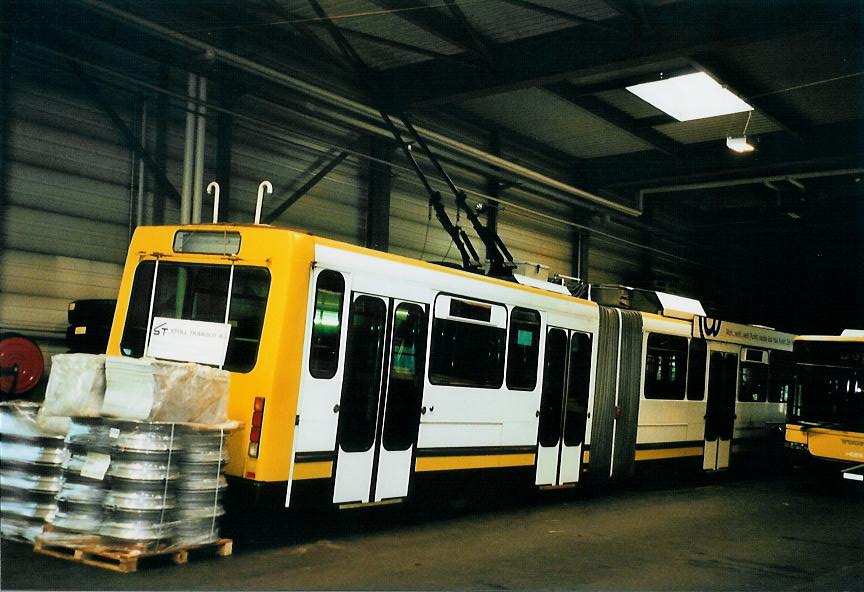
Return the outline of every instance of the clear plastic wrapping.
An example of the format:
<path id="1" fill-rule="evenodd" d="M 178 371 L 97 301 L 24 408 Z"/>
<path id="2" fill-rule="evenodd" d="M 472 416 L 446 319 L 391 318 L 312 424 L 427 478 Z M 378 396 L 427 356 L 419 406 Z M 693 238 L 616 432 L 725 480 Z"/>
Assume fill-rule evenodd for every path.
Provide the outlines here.
<path id="1" fill-rule="evenodd" d="M 9 465 L 4 465 L 0 472 L 0 487 L 5 491 L 12 490 L 13 493 L 17 493 L 31 491 L 37 493 L 44 493 L 55 494 L 59 491 L 62 478 L 57 474 L 34 473 L 21 468 L 14 467 Z"/>
<path id="2" fill-rule="evenodd" d="M 99 416 L 105 390 L 105 355 L 83 354 L 59 354 L 52 357 L 52 366 L 41 413 L 45 416 L 58 417 L 95 417 Z"/>
<path id="3" fill-rule="evenodd" d="M 219 540 L 219 522 L 225 512 L 223 501 L 227 484 L 223 474 L 226 458 L 227 438 L 240 424 L 233 422 L 216 425 L 162 423 L 107 419 L 75 419 L 66 438 L 67 459 L 63 466 L 63 478 L 40 484 L 46 492 L 56 491 L 55 504 L 45 518 L 53 526 L 52 531 L 40 534 L 41 541 L 74 548 L 99 546 L 121 551 L 130 550 L 162 551 Z M 111 458 L 103 479 L 86 478 L 80 473 L 93 455 Z M 22 492 L 36 484 L 34 476 L 3 470 L 2 481 Z M 26 512 L 47 511 L 49 506 L 39 507 L 32 499 L 10 500 L 11 509 Z M 20 538 L 26 530 L 31 539 L 38 531 L 28 530 L 23 517 L 14 516 L 16 521 L 7 529 Z"/>
<path id="4" fill-rule="evenodd" d="M 11 515 L 23 518 L 33 518 L 43 520 L 53 515 L 56 507 L 50 498 L 46 500 L 15 498 L 4 497 L 0 499 L 0 510 L 5 518 Z"/>
<path id="5" fill-rule="evenodd" d="M 105 421 L 100 418 L 77 418 L 72 421 L 66 436 L 65 441 L 68 447 L 75 453 L 82 451 L 107 451 L 110 447 L 111 442 L 109 438 L 111 427 Z"/>
<path id="6" fill-rule="evenodd" d="M 106 396 L 101 410 L 102 415 L 123 419 L 164 422 L 187 422 L 209 424 L 217 424 L 226 422 L 230 372 L 192 363 L 183 363 L 149 359 L 137 359 L 109 356 L 106 360 Z"/>
<path id="7" fill-rule="evenodd" d="M 6 514 L 0 522 L 0 535 L 4 539 L 33 543 L 37 536 L 42 535 L 43 527 L 43 520 L 40 518 L 29 518 Z"/>
<path id="8" fill-rule="evenodd" d="M 97 533 L 103 520 L 103 509 L 101 504 L 78 504 L 58 503 L 57 512 L 47 521 L 57 529 L 74 532 L 86 536 L 93 536 L 93 533 Z"/>
<path id="9" fill-rule="evenodd" d="M 44 433 L 49 434 L 54 437 L 63 438 L 71 427 L 72 417 L 54 416 L 50 416 L 46 415 L 40 411 L 37 417 L 37 422 L 40 428 Z"/>
<path id="10" fill-rule="evenodd" d="M 180 430 L 173 424 L 169 423 L 138 422 L 128 421 L 109 421 L 110 426 L 109 430 L 112 448 L 115 452 L 123 455 L 125 460 L 135 459 L 140 460 L 152 460 L 157 457 L 163 456 L 168 457 L 171 452 L 179 450 L 181 446 Z"/>
<path id="11" fill-rule="evenodd" d="M 40 427 L 36 420 L 41 404 L 22 400 L 14 400 L 0 403 L 0 433 L 5 437 L 24 439 L 39 439 L 43 438 L 54 439 L 62 439 L 63 436 L 59 436 L 53 433 L 48 433 Z"/>
<path id="12" fill-rule="evenodd" d="M 182 420 L 170 418 L 168 413 L 161 414 L 157 419 L 163 421 L 182 421 L 201 424 L 220 424 L 227 421 L 227 410 L 230 382 L 230 372 L 206 366 L 196 365 L 196 371 L 192 379 L 189 390 L 184 392 L 184 400 L 181 408 L 188 410 L 187 418 Z"/>
<path id="13" fill-rule="evenodd" d="M 4 463 L 13 462 L 13 463 L 58 466 L 64 462 L 66 453 L 63 443 L 59 440 L 49 440 L 41 446 L 27 441 L 5 440 L 0 440 L 0 458 Z M 49 446 L 47 442 L 53 442 Z"/>
<path id="14" fill-rule="evenodd" d="M 179 476 L 179 469 L 175 463 L 169 464 L 163 461 L 151 462 L 135 460 L 127 461 L 112 460 L 110 467 L 107 474 L 118 479 L 124 479 L 138 482 L 145 481 L 150 482 L 155 481 L 176 480 Z"/>

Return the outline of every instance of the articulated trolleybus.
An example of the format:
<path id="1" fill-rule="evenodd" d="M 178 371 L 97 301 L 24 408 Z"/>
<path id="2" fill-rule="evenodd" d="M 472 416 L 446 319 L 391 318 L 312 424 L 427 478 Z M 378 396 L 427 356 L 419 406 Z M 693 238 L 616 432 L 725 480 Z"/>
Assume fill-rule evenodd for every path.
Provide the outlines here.
<path id="1" fill-rule="evenodd" d="M 223 367 L 231 372 L 230 417 L 244 423 L 246 429 L 231 436 L 228 471 L 234 489 L 244 485 L 277 492 L 280 503 L 297 505 L 303 490 L 327 491 L 324 497 L 343 508 L 407 499 L 417 486 L 461 474 L 480 479 L 502 474 L 529 487 L 570 487 L 582 481 L 624 478 L 651 461 L 678 459 L 708 471 L 727 469 L 732 453 L 763 446 L 770 429 L 783 426 L 792 370 L 793 335 L 706 318 L 697 302 L 673 298 L 660 315 L 609 307 L 571 296 L 564 286 L 524 278 L 508 281 L 371 250 L 291 230 L 258 225 L 206 225 L 138 228 L 130 246 L 107 353 L 135 357 L 149 355 L 148 329 L 176 320 L 230 328 Z"/>
<path id="2" fill-rule="evenodd" d="M 864 466 L 864 331 L 847 330 L 840 336 L 798 336 L 795 341 L 797 380 L 794 393 L 790 398 L 789 418 L 786 427 L 786 443 L 791 449 L 808 453 L 816 458 L 860 465 L 844 471 L 850 479 L 864 480 Z"/>

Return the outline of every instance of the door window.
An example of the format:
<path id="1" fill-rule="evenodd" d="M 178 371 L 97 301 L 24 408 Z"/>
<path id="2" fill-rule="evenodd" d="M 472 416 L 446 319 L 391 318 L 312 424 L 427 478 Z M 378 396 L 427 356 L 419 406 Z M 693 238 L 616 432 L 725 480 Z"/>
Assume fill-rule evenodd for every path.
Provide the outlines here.
<path id="1" fill-rule="evenodd" d="M 393 451 L 407 450 L 414 443 L 418 430 L 425 361 L 426 333 L 427 324 L 425 310 L 417 304 L 401 303 L 396 308 L 394 315 L 391 362 L 387 394 L 385 421 L 383 432 L 383 445 L 386 450 Z"/>
<path id="2" fill-rule="evenodd" d="M 694 339 L 690 341 L 690 347 L 688 364 L 687 387 L 687 400 L 700 401 L 704 399 L 705 387 L 705 375 L 706 367 L 707 345 L 704 340 Z"/>
<path id="3" fill-rule="evenodd" d="M 591 356 L 591 336 L 583 333 L 574 332 L 571 337 L 570 345 L 566 411 L 564 426 L 564 444 L 568 446 L 577 446 L 583 443 L 587 421 Z"/>
<path id="4" fill-rule="evenodd" d="M 567 333 L 561 329 L 554 328 L 547 331 L 547 336 L 538 432 L 540 446 L 548 447 L 556 446 L 560 442 L 561 432 L 561 420 L 566 371 L 567 353 Z"/>
<path id="5" fill-rule="evenodd" d="M 738 400 L 742 402 L 765 402 L 767 399 L 768 389 L 769 369 L 767 364 L 760 361 L 750 361 L 746 359 L 742 359 L 740 364 L 738 388 Z"/>
<path id="6" fill-rule="evenodd" d="M 320 273 L 317 280 L 310 350 L 309 371 L 314 378 L 327 379 L 331 378 L 337 373 L 342 319 L 342 305 L 345 288 L 345 283 L 342 275 L 334 271 L 326 270 Z"/>
<path id="7" fill-rule="evenodd" d="M 363 452 L 369 450 L 374 442 L 381 380 L 387 307 L 382 299 L 368 296 L 358 296 L 351 307 L 346 348 L 345 371 L 338 428 L 341 448 L 346 452 Z"/>
<path id="8" fill-rule="evenodd" d="M 723 405 L 724 377 L 723 368 L 724 354 L 720 352 L 712 352 L 710 356 L 710 361 L 708 385 L 708 399 L 706 409 L 705 441 L 713 441 L 717 439 L 721 412 Z"/>

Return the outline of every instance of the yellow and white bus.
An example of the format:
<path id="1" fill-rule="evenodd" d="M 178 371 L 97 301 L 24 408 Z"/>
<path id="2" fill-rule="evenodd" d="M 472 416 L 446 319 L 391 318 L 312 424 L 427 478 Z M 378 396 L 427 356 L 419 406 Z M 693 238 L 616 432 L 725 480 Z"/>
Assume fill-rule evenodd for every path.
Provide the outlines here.
<path id="1" fill-rule="evenodd" d="M 789 415 L 786 427 L 786 443 L 792 449 L 808 453 L 816 458 L 864 465 L 864 332 L 849 331 L 843 336 L 799 336 L 794 343 L 797 369 L 797 382 L 793 396 L 790 400 Z"/>
<path id="2" fill-rule="evenodd" d="M 257 225 L 216 224 L 138 228 L 130 245 L 107 353 L 137 357 L 147 354 L 154 319 L 183 319 L 231 327 L 223 367 L 231 372 L 229 416 L 247 426 L 230 439 L 227 472 L 236 486 L 272 491 L 287 507 L 307 486 L 341 507 L 391 502 L 409 497 L 418 483 L 454 474 L 513 474 L 512 481 L 540 487 L 568 487 L 587 479 L 629 477 L 638 461 L 686 459 L 698 470 L 727 469 L 731 453 L 750 441 L 762 446 L 772 426 L 782 425 L 790 380 L 787 359 L 793 336 L 773 330 L 717 321 L 689 313 L 671 316 L 606 307 L 572 296 L 560 285 L 535 281 L 506 281 L 346 244 L 293 230 Z"/>

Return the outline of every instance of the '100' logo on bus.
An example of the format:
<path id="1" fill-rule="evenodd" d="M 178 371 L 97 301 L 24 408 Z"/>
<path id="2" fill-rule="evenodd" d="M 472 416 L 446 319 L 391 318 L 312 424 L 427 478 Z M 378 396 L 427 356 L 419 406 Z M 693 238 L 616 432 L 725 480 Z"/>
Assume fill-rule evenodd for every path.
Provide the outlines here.
<path id="1" fill-rule="evenodd" d="M 719 335 L 722 321 L 717 319 L 711 319 L 704 317 L 700 317 L 699 322 L 700 330 L 703 336 L 717 337 Z"/>

